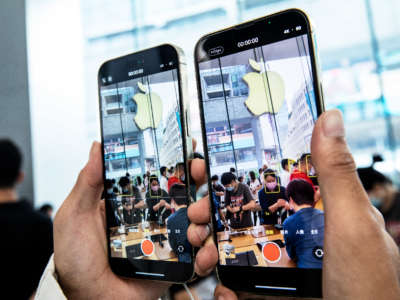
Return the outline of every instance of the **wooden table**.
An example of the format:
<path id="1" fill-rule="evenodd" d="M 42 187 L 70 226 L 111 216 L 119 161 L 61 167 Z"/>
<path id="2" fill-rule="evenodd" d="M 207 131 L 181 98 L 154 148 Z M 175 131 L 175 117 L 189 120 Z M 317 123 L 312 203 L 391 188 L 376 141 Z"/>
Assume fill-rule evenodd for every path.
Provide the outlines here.
<path id="1" fill-rule="evenodd" d="M 218 247 L 219 251 L 220 264 L 226 265 L 226 258 L 235 258 L 237 253 L 253 251 L 256 257 L 258 263 L 257 266 L 276 267 L 296 267 L 296 265 L 287 254 L 286 247 L 281 248 L 281 259 L 275 263 L 271 263 L 265 260 L 257 244 L 259 243 L 276 240 L 280 240 L 284 241 L 284 238 L 280 231 L 272 225 L 263 225 L 261 226 L 257 226 L 233 230 L 229 233 L 228 231 L 217 232 Z M 233 245 L 235 249 L 228 257 L 222 247 L 226 244 Z"/>
<path id="2" fill-rule="evenodd" d="M 168 241 L 168 234 L 166 226 L 160 226 L 155 222 L 150 222 L 149 228 L 144 228 L 139 224 L 134 225 L 130 225 L 125 226 L 126 230 L 126 234 L 122 234 L 118 232 L 119 227 L 113 227 L 110 229 L 111 233 L 110 239 L 111 245 L 111 256 L 114 257 L 127 258 L 126 251 L 126 246 L 132 246 L 130 245 L 141 244 L 144 238 L 150 239 L 152 235 L 163 234 L 167 239 L 167 240 L 162 241 L 163 247 L 158 242 L 154 242 L 155 249 L 151 256 L 144 256 L 134 257 L 137 259 L 155 260 L 174 261 L 178 261 L 176 254 L 172 250 L 170 246 Z M 120 240 L 122 243 L 122 248 L 116 248 L 113 243 L 114 240 Z"/>

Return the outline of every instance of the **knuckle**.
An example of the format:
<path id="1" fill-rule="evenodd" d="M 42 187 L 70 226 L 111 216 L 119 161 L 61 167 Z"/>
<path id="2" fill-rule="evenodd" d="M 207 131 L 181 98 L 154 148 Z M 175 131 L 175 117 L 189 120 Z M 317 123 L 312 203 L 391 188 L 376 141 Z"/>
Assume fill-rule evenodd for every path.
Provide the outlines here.
<path id="1" fill-rule="evenodd" d="M 356 171 L 356 165 L 353 157 L 349 151 L 333 151 L 328 154 L 323 163 L 327 166 L 327 168 L 323 168 L 328 172 L 332 171 L 342 173 L 355 173 Z"/>

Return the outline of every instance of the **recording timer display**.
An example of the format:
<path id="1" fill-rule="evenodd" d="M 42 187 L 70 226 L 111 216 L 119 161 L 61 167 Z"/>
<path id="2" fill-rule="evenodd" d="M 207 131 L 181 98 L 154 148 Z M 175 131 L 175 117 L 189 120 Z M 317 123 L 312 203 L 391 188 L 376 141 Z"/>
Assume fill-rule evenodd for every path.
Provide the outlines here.
<path id="1" fill-rule="evenodd" d="M 258 37 L 254 37 L 252 38 L 244 41 L 240 41 L 237 43 L 237 47 L 241 48 L 241 47 L 250 45 L 255 44 L 257 44 L 259 42 L 259 38 Z"/>

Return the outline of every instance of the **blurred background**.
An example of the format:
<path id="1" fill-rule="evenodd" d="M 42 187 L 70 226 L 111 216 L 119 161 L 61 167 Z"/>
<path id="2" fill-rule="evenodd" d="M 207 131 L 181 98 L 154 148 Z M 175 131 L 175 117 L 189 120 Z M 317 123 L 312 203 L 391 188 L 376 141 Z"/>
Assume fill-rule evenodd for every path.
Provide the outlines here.
<path id="1" fill-rule="evenodd" d="M 400 169 L 400 36 L 400 2 L 396 0 L 317 0 L 172 0 L 165 1 L 148 0 L 6 0 L 0 2 L 0 31 L 2 39 L 0 46 L 0 114 L 0 135 L 12 137 L 24 150 L 26 179 L 20 190 L 21 195 L 33 201 L 36 207 L 49 202 L 57 209 L 69 192 L 79 171 L 87 159 L 91 142 L 100 139 L 97 86 L 97 71 L 102 62 L 111 58 L 163 43 L 174 43 L 185 50 L 188 67 L 190 102 L 193 135 L 200 141 L 197 95 L 194 74 L 193 52 L 196 41 L 203 35 L 211 31 L 288 8 L 297 7 L 307 11 L 315 25 L 323 77 L 323 84 L 326 108 L 338 108 L 343 112 L 346 124 L 347 138 L 358 166 L 371 166 L 373 154 L 379 153 L 385 161 L 375 164 L 376 168 L 397 182 Z M 198 150 L 202 150 L 201 142 Z"/>

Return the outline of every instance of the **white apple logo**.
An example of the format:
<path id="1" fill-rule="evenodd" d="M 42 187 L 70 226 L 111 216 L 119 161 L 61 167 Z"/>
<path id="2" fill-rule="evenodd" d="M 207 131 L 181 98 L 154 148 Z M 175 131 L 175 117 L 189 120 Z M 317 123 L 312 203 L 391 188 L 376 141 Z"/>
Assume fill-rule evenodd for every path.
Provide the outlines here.
<path id="1" fill-rule="evenodd" d="M 133 99 L 137 105 L 137 112 L 134 120 L 137 126 L 142 130 L 149 128 L 157 128 L 159 125 L 162 118 L 162 113 L 163 107 L 161 98 L 157 94 L 153 93 L 147 93 L 146 87 L 140 82 L 138 82 L 138 88 L 143 93 L 138 93 L 134 95 Z"/>
<path id="2" fill-rule="evenodd" d="M 278 113 L 284 101 L 285 91 L 284 83 L 282 77 L 277 72 L 271 71 L 267 71 L 261 74 L 261 66 L 254 60 L 249 57 L 249 64 L 255 72 L 246 73 L 242 78 L 247 84 L 249 88 L 249 95 L 245 102 L 245 104 L 251 113 L 253 113 L 256 117 L 266 113 L 274 114 Z"/>

